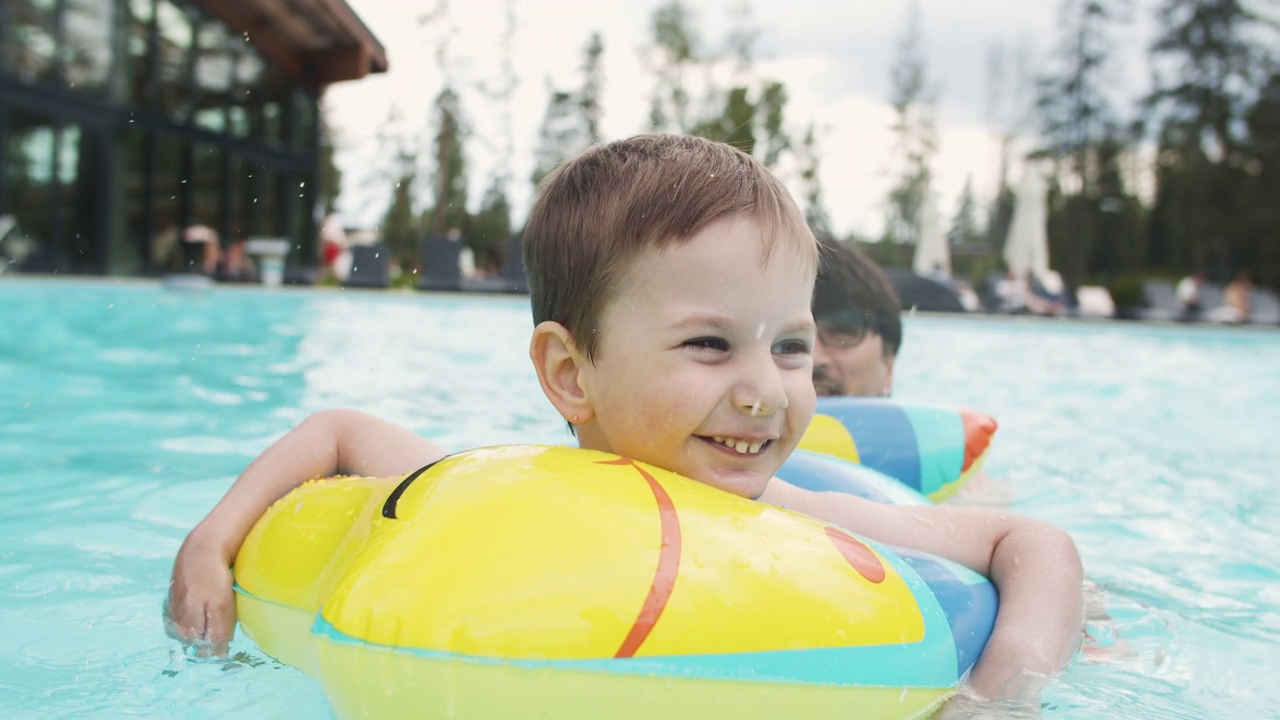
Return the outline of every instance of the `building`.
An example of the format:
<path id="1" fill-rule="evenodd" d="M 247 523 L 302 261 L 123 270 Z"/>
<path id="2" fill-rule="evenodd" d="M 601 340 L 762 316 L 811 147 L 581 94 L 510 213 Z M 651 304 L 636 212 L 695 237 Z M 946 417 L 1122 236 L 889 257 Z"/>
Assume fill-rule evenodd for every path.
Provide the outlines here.
<path id="1" fill-rule="evenodd" d="M 8 215 L 7 262 L 37 272 L 150 275 L 180 268 L 192 247 L 176 240 L 184 230 L 198 225 L 215 230 L 223 247 L 242 237 L 284 237 L 292 242 L 291 267 L 314 268 L 320 136 L 318 100 L 326 85 L 387 70 L 385 50 L 343 0 L 0 0 L 0 217 Z"/>

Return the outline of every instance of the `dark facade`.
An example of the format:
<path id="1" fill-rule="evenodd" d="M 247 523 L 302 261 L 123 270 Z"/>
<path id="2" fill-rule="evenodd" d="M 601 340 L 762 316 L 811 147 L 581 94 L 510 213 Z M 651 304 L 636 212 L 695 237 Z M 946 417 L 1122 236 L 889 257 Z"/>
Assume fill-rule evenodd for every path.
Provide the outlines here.
<path id="1" fill-rule="evenodd" d="M 182 228 L 200 224 L 215 229 L 223 246 L 238 238 L 268 236 L 289 238 L 293 248 L 289 261 L 294 267 L 314 267 L 319 138 L 318 99 L 326 84 L 386 70 L 385 54 L 376 40 L 341 0 L 0 0 L 0 214 L 17 221 L 6 238 L 8 259 L 17 269 L 57 273 L 148 274 L 172 271 L 174 239 Z"/>

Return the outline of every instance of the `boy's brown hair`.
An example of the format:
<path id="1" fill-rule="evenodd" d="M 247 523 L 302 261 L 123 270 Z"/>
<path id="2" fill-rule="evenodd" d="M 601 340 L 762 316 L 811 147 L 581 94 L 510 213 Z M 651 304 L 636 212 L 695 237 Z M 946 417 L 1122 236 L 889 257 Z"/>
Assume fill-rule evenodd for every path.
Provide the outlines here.
<path id="1" fill-rule="evenodd" d="M 818 245 L 788 190 L 762 164 L 730 145 L 690 136 L 641 135 L 591 148 L 559 166 L 543 180 L 523 234 L 523 252 L 535 324 L 552 319 L 565 327 L 588 360 L 594 358 L 599 317 L 630 261 L 643 250 L 660 249 L 687 240 L 717 219 L 737 214 L 749 215 L 762 227 L 765 261 L 771 256 L 778 237 L 795 246 L 796 255 L 816 271 Z"/>

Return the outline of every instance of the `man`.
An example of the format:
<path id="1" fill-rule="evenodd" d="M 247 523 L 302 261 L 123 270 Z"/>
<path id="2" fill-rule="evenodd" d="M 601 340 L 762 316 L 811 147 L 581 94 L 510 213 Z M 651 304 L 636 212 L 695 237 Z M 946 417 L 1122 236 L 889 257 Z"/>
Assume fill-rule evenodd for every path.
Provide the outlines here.
<path id="1" fill-rule="evenodd" d="M 814 350 L 814 384 L 819 396 L 887 396 L 891 395 L 894 363 L 902 341 L 901 306 L 893 285 L 880 268 L 851 244 L 825 240 L 821 242 L 822 257 L 815 288 L 812 310 L 818 329 Z"/>
<path id="2" fill-rule="evenodd" d="M 893 284 L 875 262 L 861 253 L 851 244 L 824 240 L 820 242 L 821 256 L 812 305 L 812 310 L 818 330 L 813 352 L 814 362 L 813 379 L 818 396 L 859 396 L 886 397 L 891 394 L 895 360 L 902 343 L 901 305 Z M 961 491 L 954 504 L 1008 507 L 1013 499 L 1012 487 L 980 472 Z"/>

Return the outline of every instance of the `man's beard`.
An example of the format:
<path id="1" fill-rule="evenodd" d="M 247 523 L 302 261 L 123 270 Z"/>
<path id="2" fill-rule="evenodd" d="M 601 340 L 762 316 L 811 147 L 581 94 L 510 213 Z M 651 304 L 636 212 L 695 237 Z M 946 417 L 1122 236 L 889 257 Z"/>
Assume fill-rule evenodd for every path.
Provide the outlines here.
<path id="1" fill-rule="evenodd" d="M 826 396 L 840 396 L 848 394 L 844 386 L 840 381 L 821 371 L 816 371 L 813 375 L 813 381 L 816 393 L 819 397 Z"/>

